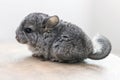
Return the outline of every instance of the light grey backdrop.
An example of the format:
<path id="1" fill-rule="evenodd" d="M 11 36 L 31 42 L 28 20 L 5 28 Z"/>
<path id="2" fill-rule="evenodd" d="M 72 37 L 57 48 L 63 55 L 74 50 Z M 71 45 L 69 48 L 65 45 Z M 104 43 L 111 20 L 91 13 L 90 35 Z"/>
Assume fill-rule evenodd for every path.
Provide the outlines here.
<path id="1" fill-rule="evenodd" d="M 79 26 L 92 38 L 96 33 L 100 33 L 106 36 L 111 40 L 113 47 L 113 53 L 118 53 L 119 55 L 120 49 L 120 30 L 120 0 L 0 0 L 0 42 L 8 42 L 6 43 L 12 42 L 16 42 L 15 39 L 15 30 L 19 25 L 19 24 L 24 17 L 28 14 L 32 12 L 40 12 L 47 13 L 50 15 L 57 15 L 62 19 L 66 21 L 68 21 L 78 25 Z"/>

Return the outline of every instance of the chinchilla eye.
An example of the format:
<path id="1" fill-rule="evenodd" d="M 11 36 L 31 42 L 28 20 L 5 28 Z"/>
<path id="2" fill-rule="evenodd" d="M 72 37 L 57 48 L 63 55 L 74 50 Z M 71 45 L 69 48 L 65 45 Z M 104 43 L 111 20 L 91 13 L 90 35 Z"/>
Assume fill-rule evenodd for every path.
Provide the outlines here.
<path id="1" fill-rule="evenodd" d="M 25 28 L 24 31 L 27 33 L 31 33 L 32 31 L 33 30 L 29 28 Z"/>

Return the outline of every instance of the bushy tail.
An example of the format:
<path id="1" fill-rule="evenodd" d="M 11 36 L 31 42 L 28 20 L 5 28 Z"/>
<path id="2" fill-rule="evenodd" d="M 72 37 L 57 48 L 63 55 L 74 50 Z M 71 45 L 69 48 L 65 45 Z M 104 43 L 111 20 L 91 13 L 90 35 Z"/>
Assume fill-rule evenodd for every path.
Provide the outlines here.
<path id="1" fill-rule="evenodd" d="M 93 53 L 88 56 L 88 58 L 96 60 L 102 59 L 108 56 L 111 50 L 111 44 L 109 40 L 105 37 L 101 35 L 97 34 L 93 39 L 93 41 L 92 39 L 94 49 Z"/>

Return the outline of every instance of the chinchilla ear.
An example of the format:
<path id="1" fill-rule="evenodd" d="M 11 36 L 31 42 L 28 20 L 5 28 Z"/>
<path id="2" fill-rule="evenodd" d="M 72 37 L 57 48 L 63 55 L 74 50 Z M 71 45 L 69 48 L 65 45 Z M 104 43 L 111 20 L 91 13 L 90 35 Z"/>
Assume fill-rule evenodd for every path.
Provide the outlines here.
<path id="1" fill-rule="evenodd" d="M 48 31 L 52 29 L 59 23 L 59 19 L 58 16 L 54 15 L 56 16 L 52 16 L 47 19 L 45 26 L 45 31 Z"/>

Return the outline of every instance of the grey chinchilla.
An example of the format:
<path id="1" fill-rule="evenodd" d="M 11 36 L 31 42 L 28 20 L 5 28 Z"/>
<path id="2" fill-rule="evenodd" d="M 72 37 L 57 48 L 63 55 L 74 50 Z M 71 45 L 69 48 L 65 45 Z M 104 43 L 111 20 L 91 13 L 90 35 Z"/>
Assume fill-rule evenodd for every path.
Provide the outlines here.
<path id="1" fill-rule="evenodd" d="M 95 36 L 93 40 L 90 39 L 82 30 L 82 29 L 75 25 L 65 21 L 59 19 L 58 16 L 54 15 L 55 16 L 50 16 L 46 14 L 42 13 L 30 13 L 30 14 L 26 16 L 19 26 L 16 31 L 16 37 L 17 41 L 23 44 L 27 44 L 28 45 L 30 50 L 33 52 L 33 56 L 38 57 L 41 59 L 45 60 L 49 60 L 59 62 L 69 62 L 71 63 L 83 61 L 84 59 L 88 58 L 96 60 L 102 59 L 109 55 L 109 54 L 111 50 L 111 44 L 109 40 L 105 37 L 99 34 Z"/>

